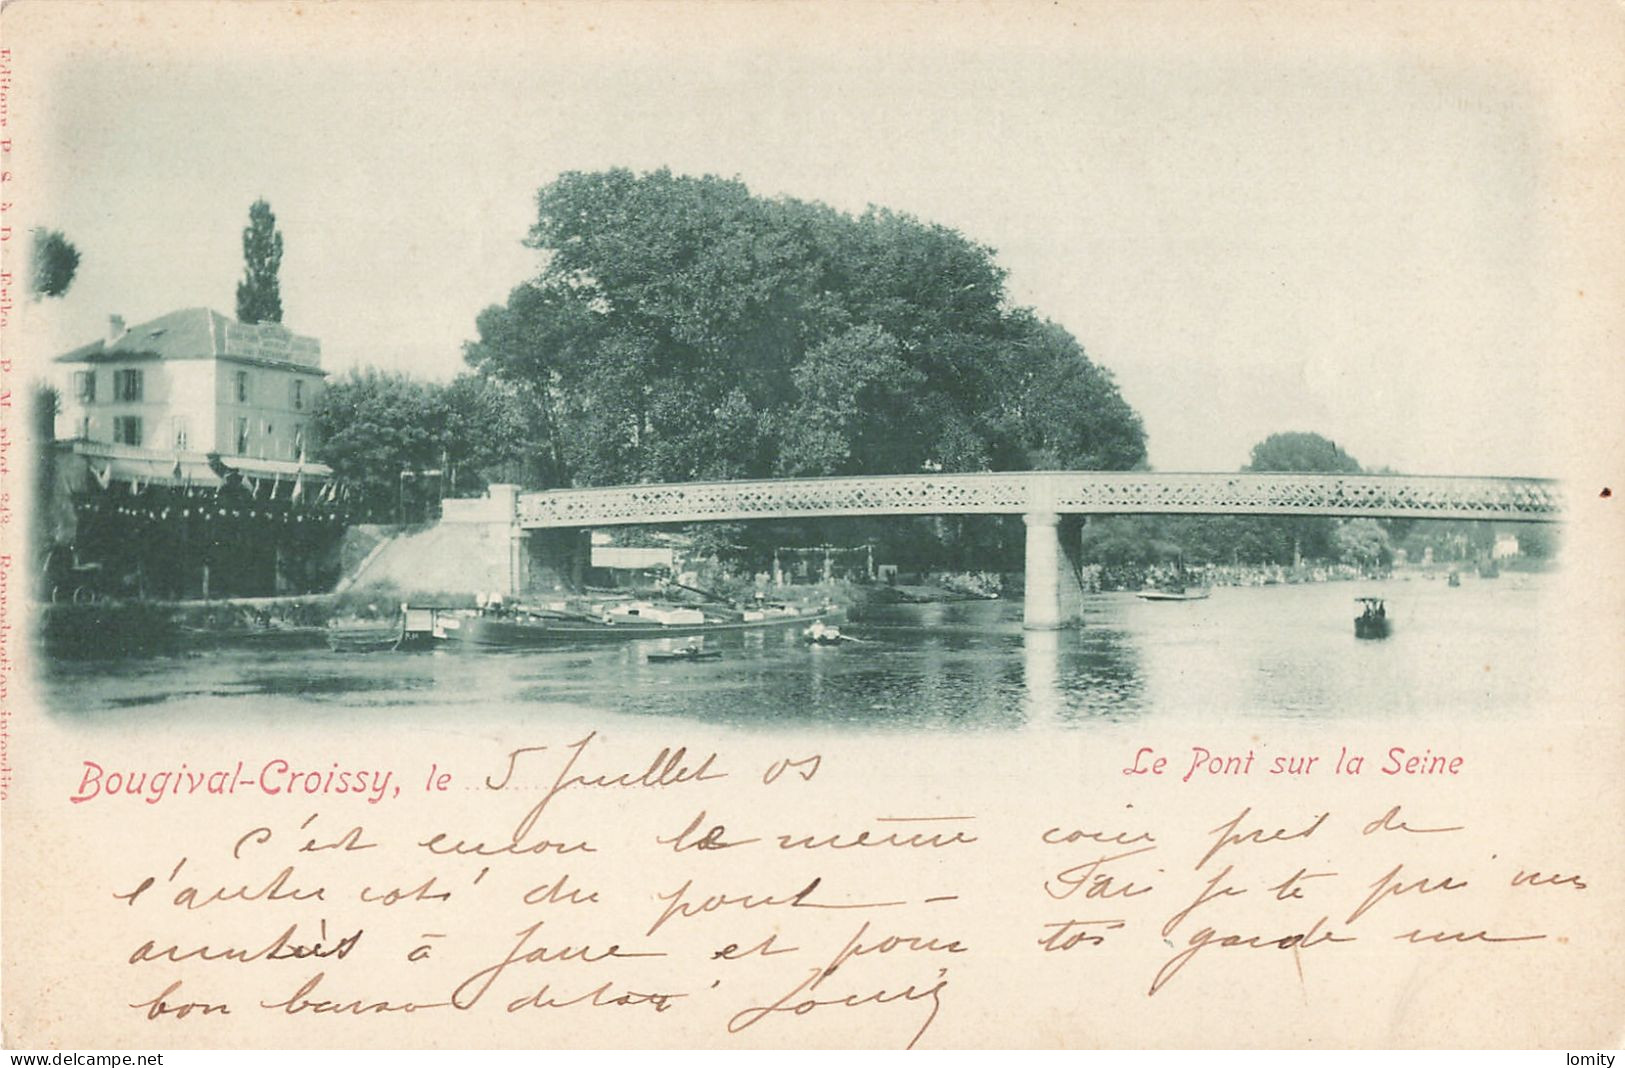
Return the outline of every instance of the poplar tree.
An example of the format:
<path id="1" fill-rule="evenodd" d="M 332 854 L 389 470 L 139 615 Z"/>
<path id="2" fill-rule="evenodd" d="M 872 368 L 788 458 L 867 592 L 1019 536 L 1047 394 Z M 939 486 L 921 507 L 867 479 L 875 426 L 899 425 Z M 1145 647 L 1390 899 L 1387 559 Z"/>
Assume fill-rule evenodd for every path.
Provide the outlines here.
<path id="1" fill-rule="evenodd" d="M 250 222 L 243 232 L 243 247 L 245 263 L 245 277 L 237 286 L 237 319 L 244 323 L 281 322 L 283 313 L 279 290 L 278 273 L 283 250 L 283 240 L 270 205 L 261 198 L 250 207 Z"/>

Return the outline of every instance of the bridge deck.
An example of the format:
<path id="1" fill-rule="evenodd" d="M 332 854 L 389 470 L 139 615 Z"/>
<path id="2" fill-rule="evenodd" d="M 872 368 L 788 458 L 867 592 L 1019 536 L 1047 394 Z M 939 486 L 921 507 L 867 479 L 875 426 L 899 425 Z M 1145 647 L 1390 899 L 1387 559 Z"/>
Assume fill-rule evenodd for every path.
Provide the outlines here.
<path id="1" fill-rule="evenodd" d="M 517 505 L 519 525 L 532 529 L 829 516 L 981 514 L 1235 514 L 1555 522 L 1562 518 L 1560 487 L 1551 480 L 1518 478 L 1378 475 L 1091 472 L 1048 471 L 678 483 L 545 491 L 520 494 Z"/>

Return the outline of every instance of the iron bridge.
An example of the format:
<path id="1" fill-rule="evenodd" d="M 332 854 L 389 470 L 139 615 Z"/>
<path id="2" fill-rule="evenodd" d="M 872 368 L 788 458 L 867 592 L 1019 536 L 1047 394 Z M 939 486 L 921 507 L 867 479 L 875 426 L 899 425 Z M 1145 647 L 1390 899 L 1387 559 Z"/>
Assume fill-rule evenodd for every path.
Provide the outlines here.
<path id="1" fill-rule="evenodd" d="M 1563 517 L 1559 484 L 1542 478 L 1267 473 L 1191 473 L 1030 471 L 673 483 L 541 491 L 518 495 L 518 525 L 529 529 L 564 528 L 830 516 L 984 514 L 1228 514 L 1556 522 Z"/>

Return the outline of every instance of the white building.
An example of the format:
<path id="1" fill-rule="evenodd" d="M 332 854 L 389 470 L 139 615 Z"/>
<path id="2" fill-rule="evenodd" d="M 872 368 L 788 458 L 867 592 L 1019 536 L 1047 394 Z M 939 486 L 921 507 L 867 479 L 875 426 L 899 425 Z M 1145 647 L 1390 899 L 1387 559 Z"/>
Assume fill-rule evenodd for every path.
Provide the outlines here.
<path id="1" fill-rule="evenodd" d="M 128 328 L 120 317 L 110 317 L 108 335 L 56 358 L 63 408 L 57 424 L 58 439 L 72 439 L 72 452 L 105 465 L 115 479 L 171 481 L 174 477 L 205 485 L 216 478 L 205 458 L 212 453 L 251 479 L 327 480 L 331 470 L 313 461 L 312 416 L 327 373 L 321 367 L 318 340 L 294 334 L 278 323 L 243 324 L 206 308 L 189 308 Z"/>

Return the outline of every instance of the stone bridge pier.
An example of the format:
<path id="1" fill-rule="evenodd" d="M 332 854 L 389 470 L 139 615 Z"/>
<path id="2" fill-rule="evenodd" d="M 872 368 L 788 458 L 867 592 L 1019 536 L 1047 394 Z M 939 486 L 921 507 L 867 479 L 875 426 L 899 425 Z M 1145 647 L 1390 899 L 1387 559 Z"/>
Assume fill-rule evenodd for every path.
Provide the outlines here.
<path id="1" fill-rule="evenodd" d="M 1025 564 L 1024 628 L 1030 630 L 1052 630 L 1073 624 L 1082 619 L 1085 591 L 1081 577 L 1082 520 L 1075 516 L 1063 516 L 1047 511 L 1025 513 Z"/>

